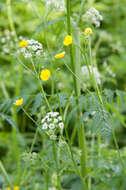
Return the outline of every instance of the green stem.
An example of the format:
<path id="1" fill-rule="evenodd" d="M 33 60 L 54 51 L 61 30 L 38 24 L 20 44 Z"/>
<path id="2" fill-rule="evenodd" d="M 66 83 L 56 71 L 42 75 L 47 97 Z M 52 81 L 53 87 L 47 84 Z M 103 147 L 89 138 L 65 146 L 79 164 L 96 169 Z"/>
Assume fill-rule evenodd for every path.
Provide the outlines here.
<path id="1" fill-rule="evenodd" d="M 98 97 L 101 104 L 103 105 L 102 97 L 98 86 L 96 78 L 94 72 L 92 58 L 91 45 L 91 40 L 89 37 L 89 45 L 88 43 L 89 47 L 89 58 L 91 66 L 92 72 L 93 81 L 94 87 Z"/>
<path id="2" fill-rule="evenodd" d="M 55 141 L 52 140 L 52 149 L 54 160 L 56 165 L 57 177 L 57 184 L 58 190 L 62 190 L 60 179 L 59 172 L 58 162 L 56 150 Z"/>
<path id="3" fill-rule="evenodd" d="M 86 148 L 85 137 L 84 126 L 82 126 L 84 125 L 80 126 L 78 130 L 79 144 L 82 152 L 80 160 L 81 164 L 81 173 L 84 178 L 87 174 L 86 167 Z M 76 99 L 76 104 L 78 105 L 79 101 L 78 103 L 78 97 L 80 93 L 80 89 L 77 86 L 78 84 L 75 76 L 77 74 L 79 77 L 79 74 L 81 73 L 76 73 L 76 68 L 77 68 L 75 64 L 74 65 L 73 52 L 73 48 L 71 44 L 69 48 L 70 50 L 70 55 L 71 65 L 72 71 L 75 75 L 74 74 L 73 76 L 74 88 Z M 67 5 L 67 31 L 69 35 L 71 35 L 71 31 L 72 31 L 71 27 L 70 14 L 71 16 L 70 7 L 70 0 L 67 0 L 66 7 Z M 79 110 L 78 109 L 78 112 L 79 118 L 81 114 Z M 78 53 L 79 55 L 79 50 Z M 76 52 L 77 54 L 77 51 Z"/>
<path id="4" fill-rule="evenodd" d="M 29 153 L 32 153 L 33 149 L 34 146 L 38 135 L 38 128 L 40 128 L 38 124 L 36 122 L 26 111 L 22 106 L 22 109 L 23 111 L 26 115 L 37 127 L 34 137 L 32 143 Z M 24 171 L 21 177 L 20 181 L 20 185 L 22 185 L 22 181 L 24 181 L 25 175 L 25 174 L 27 170 L 28 161 L 27 161 L 24 167 Z"/>
<path id="5" fill-rule="evenodd" d="M 49 182 L 48 171 L 45 171 L 45 175 L 46 185 L 46 190 L 50 189 L 49 188 Z"/>
<path id="6" fill-rule="evenodd" d="M 77 171 L 77 175 L 79 175 L 79 176 L 82 181 L 83 188 L 87 189 L 87 186 L 83 177 L 81 173 L 79 168 L 78 167 L 74 158 L 73 152 L 72 151 L 72 147 L 69 136 L 67 130 L 66 126 L 64 125 L 65 134 L 67 139 L 68 145 L 68 153 L 69 151 L 71 158 L 72 163 L 73 161 L 73 165 L 75 169 L 76 173 Z M 63 114 L 60 101 L 59 96 L 58 97 L 58 101 L 60 112 L 61 115 L 64 123 L 65 123 L 64 120 Z"/>
<path id="7" fill-rule="evenodd" d="M 115 134 L 114 130 L 112 133 L 112 134 L 115 145 L 118 152 L 118 153 L 123 170 L 124 169 L 125 169 L 124 162 L 121 156 L 119 148 Z M 125 171 L 126 170 L 124 170 L 124 171 Z"/>
<path id="8" fill-rule="evenodd" d="M 79 136 L 79 145 L 81 149 L 81 172 L 83 177 L 86 177 L 87 173 L 86 160 L 87 155 L 85 154 L 87 154 L 86 151 L 86 145 L 85 132 L 84 127 L 85 126 L 81 125 L 79 131 L 78 129 L 79 133 L 78 132 Z"/>
<path id="9" fill-rule="evenodd" d="M 95 136 L 96 135 L 92 134 L 91 147 L 91 155 L 95 154 L 94 153 L 95 147 L 94 148 L 95 142 Z M 88 182 L 88 189 L 91 190 L 92 180 L 92 176 L 90 176 Z M 93 160 L 94 162 L 94 160 L 92 158 L 91 163 L 93 166 L 94 164 Z"/>
<path id="10" fill-rule="evenodd" d="M 9 179 L 9 178 L 5 169 L 1 161 L 0 162 L 0 168 L 3 174 L 3 175 L 5 178 L 8 184 L 11 188 L 13 190 L 14 190 L 14 188 L 10 180 Z"/>
<path id="11" fill-rule="evenodd" d="M 51 112 L 52 110 L 52 109 L 45 94 L 45 92 L 43 88 L 43 84 L 42 86 L 39 76 L 35 67 L 34 61 L 31 59 L 31 62 L 33 66 L 34 72 L 39 82 L 41 88 L 41 92 L 49 109 Z"/>
<path id="12" fill-rule="evenodd" d="M 67 0 L 67 33 L 70 35 L 72 35 L 71 31 L 72 29 L 71 28 L 70 13 L 70 0 Z M 74 74 L 75 72 L 75 68 L 73 56 L 73 49 L 72 45 L 69 46 L 70 55 L 71 67 Z M 75 96 L 78 97 L 77 85 L 76 81 L 76 77 L 73 75 L 74 88 L 75 92 Z M 78 103 L 78 100 L 77 101 Z"/>
<path id="13" fill-rule="evenodd" d="M 14 31 L 14 34 L 17 41 L 16 29 L 15 31 L 15 29 L 12 17 L 11 6 L 11 0 L 7 0 L 6 3 L 7 1 L 7 8 L 8 20 L 10 27 L 10 29 L 13 33 Z M 20 160 L 18 152 L 19 153 L 18 141 L 17 132 L 13 127 L 12 133 L 13 135 L 14 145 L 17 151 L 16 155 L 17 169 L 18 171 L 20 164 Z M 22 80 L 22 74 L 23 70 L 21 69 L 23 69 L 21 65 L 19 67 L 19 79 L 15 89 L 15 97 L 19 96 L 20 92 L 20 88 Z M 12 110 L 12 116 L 16 122 L 17 120 L 16 108 L 15 106 Z"/>
<path id="14" fill-rule="evenodd" d="M 81 2 L 79 14 L 77 22 L 77 25 L 79 25 L 80 20 L 83 13 L 84 8 L 85 0 L 81 0 Z"/>
<path id="15" fill-rule="evenodd" d="M 12 18 L 11 5 L 11 0 L 7 0 L 7 7 L 8 19 L 11 31 L 14 32 L 15 38 L 17 39 L 16 31 L 14 25 Z"/>

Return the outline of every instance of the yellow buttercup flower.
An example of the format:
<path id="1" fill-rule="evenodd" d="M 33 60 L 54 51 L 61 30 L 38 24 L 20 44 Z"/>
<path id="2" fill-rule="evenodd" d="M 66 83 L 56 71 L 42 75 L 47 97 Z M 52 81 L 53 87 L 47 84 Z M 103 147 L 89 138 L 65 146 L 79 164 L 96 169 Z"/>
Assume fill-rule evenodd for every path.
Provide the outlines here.
<path id="1" fill-rule="evenodd" d="M 21 106 L 23 103 L 23 98 L 16 100 L 14 103 L 15 106 Z"/>
<path id="2" fill-rule="evenodd" d="M 72 44 L 72 36 L 68 35 L 67 35 L 64 40 L 64 45 L 67 46 L 71 44 Z"/>
<path id="3" fill-rule="evenodd" d="M 27 47 L 28 45 L 28 41 L 27 40 L 23 40 L 19 43 L 19 47 Z"/>
<path id="4" fill-rule="evenodd" d="M 16 186 L 15 185 L 14 190 L 19 190 L 19 188 L 20 187 Z M 11 190 L 10 186 L 9 188 L 8 186 L 7 190 Z"/>
<path id="5" fill-rule="evenodd" d="M 84 32 L 85 35 L 89 35 L 92 34 L 92 29 L 90 28 L 86 28 Z"/>
<path id="6" fill-rule="evenodd" d="M 45 70 L 42 70 L 40 74 L 40 78 L 45 81 L 49 79 L 50 75 L 50 71 L 47 69 L 43 69 Z"/>
<path id="7" fill-rule="evenodd" d="M 65 53 L 66 52 L 61 52 L 63 53 L 60 53 L 56 55 L 55 56 L 56 59 L 59 59 L 64 57 Z"/>

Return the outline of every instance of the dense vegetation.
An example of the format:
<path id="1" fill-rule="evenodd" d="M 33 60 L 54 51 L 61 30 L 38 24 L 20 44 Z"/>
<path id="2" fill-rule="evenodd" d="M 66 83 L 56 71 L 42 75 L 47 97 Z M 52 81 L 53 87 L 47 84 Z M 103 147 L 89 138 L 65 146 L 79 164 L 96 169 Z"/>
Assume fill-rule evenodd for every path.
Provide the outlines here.
<path id="1" fill-rule="evenodd" d="M 125 136 L 126 132 L 126 89 L 126 33 L 125 29 L 126 21 L 126 0 L 65 0 L 0 0 L 0 189 L 5 190 L 70 190 L 126 190 L 126 140 Z"/>

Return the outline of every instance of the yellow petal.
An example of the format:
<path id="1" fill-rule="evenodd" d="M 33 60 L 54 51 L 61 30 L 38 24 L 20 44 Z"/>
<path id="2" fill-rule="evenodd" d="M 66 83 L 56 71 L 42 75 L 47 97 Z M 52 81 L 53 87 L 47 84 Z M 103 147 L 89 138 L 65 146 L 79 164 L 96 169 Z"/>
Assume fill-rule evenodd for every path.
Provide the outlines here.
<path id="1" fill-rule="evenodd" d="M 64 57 L 65 53 L 66 52 L 61 52 L 63 53 L 60 53 L 56 55 L 55 56 L 56 59 L 59 59 Z"/>
<path id="2" fill-rule="evenodd" d="M 49 79 L 50 75 L 50 71 L 47 69 L 43 69 L 45 70 L 42 70 L 40 74 L 40 78 L 45 81 Z"/>
<path id="3" fill-rule="evenodd" d="M 71 44 L 72 44 L 72 36 L 68 35 L 67 35 L 64 40 L 64 45 L 67 46 Z"/>
<path id="4" fill-rule="evenodd" d="M 15 106 L 21 106 L 23 103 L 23 98 L 16 100 L 14 103 Z"/>
<path id="5" fill-rule="evenodd" d="M 27 40 L 23 40 L 19 43 L 19 47 L 27 47 L 28 45 L 28 44 Z"/>

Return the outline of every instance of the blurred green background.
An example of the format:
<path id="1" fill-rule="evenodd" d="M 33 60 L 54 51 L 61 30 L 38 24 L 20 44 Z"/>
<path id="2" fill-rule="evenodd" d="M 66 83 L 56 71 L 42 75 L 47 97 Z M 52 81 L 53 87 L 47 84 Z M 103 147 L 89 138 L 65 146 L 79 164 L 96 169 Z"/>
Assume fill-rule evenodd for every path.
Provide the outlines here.
<path id="1" fill-rule="evenodd" d="M 12 130 L 12 126 L 19 129 L 18 137 L 19 143 L 22 150 L 31 144 L 34 132 L 33 124 L 20 109 L 16 110 L 16 116 L 14 115 L 15 111 L 12 103 L 17 96 L 23 96 L 26 103 L 25 107 L 34 118 L 41 118 L 41 114 L 46 113 L 44 101 L 36 105 L 36 101 L 40 99 L 39 93 L 40 89 L 39 85 L 32 75 L 27 70 L 21 68 L 18 60 L 14 53 L 17 49 L 17 43 L 13 35 L 7 40 L 7 47 L 9 47 L 9 52 L 4 51 L 1 39 L 5 36 L 6 30 L 11 30 L 8 18 L 8 12 L 7 2 L 4 0 L 0 0 L 0 117 L 0 159 L 3 159 L 5 164 L 7 162 L 8 168 L 10 168 L 10 164 L 16 160 L 16 156 L 12 154 L 17 144 L 17 142 L 10 144 L 15 137 L 15 133 Z M 119 100 L 113 99 L 112 103 L 126 122 L 126 96 L 124 96 L 126 89 L 126 0 L 89 0 L 91 1 L 86 1 L 83 10 L 83 14 L 92 6 L 99 10 L 99 11 L 103 16 L 103 20 L 99 29 L 91 26 L 93 30 L 92 41 L 93 39 L 92 46 L 93 58 L 98 67 L 101 77 L 101 88 L 104 92 L 105 88 L 108 96 L 112 93 L 114 98 L 117 92 L 120 98 Z M 43 53 L 42 57 L 35 60 L 38 67 L 42 68 L 46 67 L 51 68 L 51 62 L 53 62 L 53 76 L 55 83 L 55 92 L 59 92 L 63 91 L 69 94 L 73 88 L 72 83 L 72 78 L 69 72 L 64 65 L 63 60 L 56 61 L 51 58 L 58 52 L 64 48 L 62 42 L 64 37 L 67 33 L 66 20 L 66 13 L 54 9 L 49 12 L 45 22 L 45 14 L 46 10 L 45 5 L 41 0 L 12 0 L 11 8 L 12 12 L 12 17 L 18 38 L 20 36 L 37 40 L 43 44 Z M 117 128 L 117 137 L 120 148 L 125 147 L 126 145 L 126 137 L 125 139 L 126 130 L 121 122 L 119 122 L 115 114 L 113 117 L 115 128 Z M 80 0 L 71 0 L 72 10 L 73 29 L 77 19 L 80 10 Z M 49 95 L 51 92 L 51 81 L 43 85 L 45 90 Z M 79 26 L 81 34 L 87 26 L 80 18 Z M 31 64 L 29 61 L 22 58 L 25 65 L 32 69 Z M 39 138 L 36 144 L 36 148 L 41 146 L 41 138 Z M 56 104 L 56 101 L 55 98 L 51 100 L 55 108 Z M 69 58 L 67 54 L 64 61 L 69 62 Z M 114 146 L 110 137 L 110 147 Z M 81 45 L 84 46 L 83 42 L 83 38 L 81 35 Z M 82 67 L 84 64 L 82 58 L 81 60 Z M 82 89 L 82 94 L 85 93 L 85 89 Z M 118 100 L 120 103 L 118 108 Z M 9 155 L 11 159 L 8 159 Z"/>

